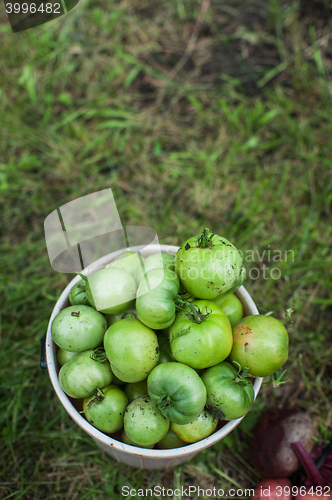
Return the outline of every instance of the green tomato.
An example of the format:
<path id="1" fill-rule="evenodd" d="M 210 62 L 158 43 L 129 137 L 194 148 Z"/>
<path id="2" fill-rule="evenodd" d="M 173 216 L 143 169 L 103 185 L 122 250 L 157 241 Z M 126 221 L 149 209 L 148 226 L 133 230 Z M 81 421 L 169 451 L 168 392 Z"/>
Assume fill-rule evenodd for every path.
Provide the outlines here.
<path id="1" fill-rule="evenodd" d="M 112 380 L 112 371 L 109 363 L 103 355 L 104 361 L 101 361 L 99 355 L 95 353 L 97 350 L 88 350 L 81 353 L 73 359 L 61 367 L 59 374 L 59 378 L 60 386 L 67 395 L 77 399 L 85 398 L 91 395 L 96 389 L 108 386 Z"/>
<path id="2" fill-rule="evenodd" d="M 231 352 L 233 341 L 231 325 L 225 313 L 212 301 L 198 300 L 193 304 L 186 307 L 182 312 L 178 313 L 174 322 L 169 329 L 169 335 L 171 348 L 174 359 L 191 367 L 197 369 L 201 369 L 210 367 L 224 360 Z"/>
<path id="3" fill-rule="evenodd" d="M 206 402 L 206 389 L 199 375 L 190 367 L 181 363 L 173 362 L 168 363 L 163 363 L 156 366 L 149 375 L 147 382 L 149 395 L 153 403 L 157 405 L 163 415 L 171 421 L 182 425 L 187 424 L 197 417 L 204 407 Z"/>
<path id="4" fill-rule="evenodd" d="M 166 434 L 169 428 L 170 422 L 164 417 L 160 411 L 154 404 L 149 397 L 145 396 L 134 399 L 128 406 L 125 411 L 124 422 L 124 430 L 128 437 L 136 444 L 142 446 L 148 446 L 153 445 L 162 439 Z"/>
<path id="5" fill-rule="evenodd" d="M 125 270 L 118 268 L 111 268 L 107 269 L 103 269 L 92 274 L 88 279 L 86 287 L 86 295 L 91 305 L 96 309 L 102 313 L 113 314 L 117 314 L 134 307 L 134 302 L 136 290 L 136 283 L 134 278 Z"/>
<path id="6" fill-rule="evenodd" d="M 172 449 L 182 447 L 188 444 L 183 441 L 174 433 L 170 427 L 167 433 L 164 438 L 160 440 L 157 444 L 158 448 L 163 449 Z M 173 424 L 171 422 L 171 427 Z"/>
<path id="7" fill-rule="evenodd" d="M 233 347 L 230 356 L 230 361 L 235 361 L 243 367 L 248 367 L 250 373 L 254 376 L 264 377 L 272 374 L 282 366 L 287 361 L 289 340 L 287 332 L 283 324 L 272 316 L 258 315 L 244 317 L 233 329 Z"/>
<path id="8" fill-rule="evenodd" d="M 105 266 L 106 269 L 116 267 L 114 268 L 119 268 L 125 270 L 135 278 L 135 274 L 138 270 L 138 269 L 142 270 L 142 265 L 144 265 L 144 259 L 141 255 L 136 252 L 129 251 L 125 251 L 118 255 L 112 262 Z"/>
<path id="9" fill-rule="evenodd" d="M 138 382 L 145 379 L 158 362 L 159 358 L 159 348 L 157 336 L 151 329 L 144 325 L 139 320 L 133 319 L 123 319 L 112 325 L 106 332 L 104 338 L 104 345 L 107 357 L 111 364 L 112 370 L 119 379 L 129 383 Z"/>
<path id="10" fill-rule="evenodd" d="M 240 253 L 233 244 L 219 234 L 215 234 L 205 228 L 202 233 L 189 239 L 181 246 L 176 255 L 175 262 L 176 272 L 180 280 L 182 287 L 190 294 L 197 298 L 210 300 L 227 292 L 237 281 L 241 275 L 242 267 L 242 258 Z"/>
<path id="11" fill-rule="evenodd" d="M 147 446 L 142 445 L 138 445 L 131 440 L 127 435 L 123 429 L 122 436 L 122 441 L 126 444 L 137 447 L 145 448 L 149 449 L 153 449 L 154 448 L 154 444 Z"/>
<path id="12" fill-rule="evenodd" d="M 245 415 L 251 407 L 254 400 L 255 394 L 250 379 L 246 378 L 240 380 L 238 376 L 238 371 L 231 363 L 224 362 L 209 368 L 204 372 L 201 378 L 207 389 L 207 397 L 206 408 L 215 416 L 223 420 L 230 420 L 239 418 Z"/>
<path id="13" fill-rule="evenodd" d="M 90 306 L 82 305 L 70 306 L 62 310 L 54 319 L 51 326 L 51 332 L 54 342 L 61 348 L 67 351 L 74 352 L 82 352 L 86 350 L 95 348 L 101 345 L 103 340 L 104 335 L 107 328 L 107 323 L 105 317 Z"/>
<path id="14" fill-rule="evenodd" d="M 71 305 L 78 305 L 80 304 L 89 306 L 90 304 L 86 296 L 85 287 L 85 281 L 81 280 L 73 286 L 70 291 L 69 296 L 69 301 Z"/>
<path id="15" fill-rule="evenodd" d="M 232 327 L 236 325 L 243 317 L 243 307 L 241 301 L 232 293 L 228 292 L 228 293 L 222 296 L 217 297 L 212 301 L 225 313 L 229 320 Z"/>
<path id="16" fill-rule="evenodd" d="M 148 392 L 146 380 L 141 380 L 143 381 L 133 383 L 129 383 L 125 385 L 124 391 L 127 397 L 129 402 L 130 402 L 139 397 L 146 396 L 148 395 Z"/>
<path id="17" fill-rule="evenodd" d="M 179 280 L 175 273 L 162 268 L 156 268 L 147 273 L 140 283 L 137 291 L 136 306 L 137 313 L 139 320 L 150 328 L 158 330 L 166 328 L 172 324 L 175 318 L 176 309 L 174 300 L 177 296 L 179 288 Z"/>
<path id="18" fill-rule="evenodd" d="M 83 408 L 84 414 L 89 423 L 102 432 L 111 433 L 118 431 L 123 427 L 124 413 L 128 403 L 127 397 L 123 391 L 114 385 L 110 385 L 102 389 L 98 389 L 96 394 L 84 399 L 83 404 Z"/>
<path id="19" fill-rule="evenodd" d="M 186 443 L 193 443 L 201 440 L 209 436 L 216 430 L 218 422 L 218 418 L 214 416 L 206 410 L 203 410 L 196 419 L 189 423 L 185 425 L 179 425 L 171 422 L 171 429 L 180 439 Z"/>
<path id="20" fill-rule="evenodd" d="M 71 360 L 79 354 L 80 353 L 67 351 L 66 350 L 59 348 L 57 353 L 57 357 L 59 365 L 62 366 L 67 362 Z"/>
<path id="21" fill-rule="evenodd" d="M 164 336 L 165 335 L 158 335 L 158 330 L 157 332 L 159 347 L 159 363 L 170 362 L 174 361 L 174 358 L 171 352 L 171 346 L 170 348 L 169 338 Z"/>
<path id="22" fill-rule="evenodd" d="M 109 327 L 118 321 L 122 319 L 126 319 L 131 318 L 138 319 L 136 309 L 130 309 L 126 311 L 118 314 L 113 315 L 109 314 L 105 314 L 105 317 L 107 321 L 107 327 Z"/>
<path id="23" fill-rule="evenodd" d="M 174 255 L 169 254 L 165 253 L 157 253 L 159 254 L 154 254 L 146 258 L 144 262 L 144 267 L 137 268 L 135 275 L 136 282 L 139 284 L 142 280 L 144 275 L 153 269 L 160 268 L 164 268 L 171 271 L 175 270 L 174 262 L 175 258 Z"/>

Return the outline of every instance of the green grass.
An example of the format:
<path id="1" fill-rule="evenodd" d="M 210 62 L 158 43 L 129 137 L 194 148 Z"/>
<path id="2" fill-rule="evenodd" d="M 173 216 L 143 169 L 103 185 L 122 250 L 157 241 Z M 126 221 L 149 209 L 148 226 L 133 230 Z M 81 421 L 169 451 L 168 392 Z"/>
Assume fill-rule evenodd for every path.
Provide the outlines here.
<path id="1" fill-rule="evenodd" d="M 331 152 L 331 47 L 326 35 L 331 29 L 327 3 L 300 2 L 211 2 L 193 50 L 185 52 L 201 9 L 201 2 L 185 0 L 153 2 L 83 2 L 63 19 L 17 35 L 10 34 L 1 13 L 0 44 L 0 188 L 2 207 L 1 275 L 0 422 L 0 499 L 90 499 L 121 498 L 121 486 L 141 487 L 195 485 L 207 488 L 251 487 L 259 479 L 249 461 L 250 437 L 256 419 L 265 407 L 293 405 L 309 412 L 315 422 L 320 442 L 332 439 L 331 380 L 332 200 Z M 286 377 L 290 381 L 274 391 L 267 383 L 242 425 L 218 445 L 199 454 L 189 463 L 168 471 L 143 471 L 119 464 L 98 450 L 91 439 L 72 422 L 55 395 L 47 374 L 39 369 L 39 344 L 57 297 L 73 275 L 62 275 L 51 270 L 42 229 L 46 216 L 61 205 L 92 192 L 111 187 L 124 225 L 146 225 L 155 228 L 162 243 L 177 245 L 206 226 L 226 236 L 243 251 L 248 274 L 245 284 L 262 313 L 273 311 L 275 316 L 285 322 L 285 311 L 294 305 L 293 325 L 289 327 L 291 345 Z M 268 259 L 268 249 L 274 257 L 279 250 L 284 258 L 279 262 Z M 281 269 L 281 278 L 273 279 L 270 273 L 275 266 Z"/>

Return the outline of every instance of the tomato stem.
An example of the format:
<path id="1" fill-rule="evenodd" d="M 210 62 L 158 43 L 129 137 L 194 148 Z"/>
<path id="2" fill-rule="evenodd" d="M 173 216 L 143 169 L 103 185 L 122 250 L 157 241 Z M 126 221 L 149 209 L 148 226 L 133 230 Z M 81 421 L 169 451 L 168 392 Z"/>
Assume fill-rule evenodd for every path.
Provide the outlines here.
<path id="1" fill-rule="evenodd" d="M 206 248 L 211 247 L 212 243 L 212 238 L 213 234 L 208 228 L 204 228 L 202 232 L 198 234 L 197 239 L 197 246 L 201 248 Z"/>
<path id="2" fill-rule="evenodd" d="M 186 301 L 184 301 L 180 295 L 177 295 L 177 296 L 175 300 L 175 305 L 177 309 L 181 311 L 187 316 L 189 320 L 195 323 L 200 324 L 205 321 L 212 311 L 210 309 L 209 313 L 206 307 L 206 311 L 207 310 L 206 314 L 203 314 L 198 306 L 194 304 L 192 304 Z M 185 312 L 186 309 L 189 309 L 189 312 Z"/>
<path id="3" fill-rule="evenodd" d="M 241 371 L 242 369 L 240 364 L 234 361 L 233 360 L 233 364 L 237 366 L 238 372 L 233 382 L 237 383 L 243 386 L 252 384 L 249 378 L 249 377 L 253 376 L 249 373 L 249 367 L 245 367 L 241 374 Z"/>
<path id="4" fill-rule="evenodd" d="M 106 361 L 107 359 L 106 355 L 105 350 L 103 347 L 99 347 L 95 349 L 94 350 L 90 357 L 91 357 L 92 360 L 102 363 Z"/>
<path id="5" fill-rule="evenodd" d="M 172 399 L 170 396 L 166 395 L 161 397 L 157 405 L 158 406 L 160 410 L 163 410 L 172 407 L 173 403 Z"/>

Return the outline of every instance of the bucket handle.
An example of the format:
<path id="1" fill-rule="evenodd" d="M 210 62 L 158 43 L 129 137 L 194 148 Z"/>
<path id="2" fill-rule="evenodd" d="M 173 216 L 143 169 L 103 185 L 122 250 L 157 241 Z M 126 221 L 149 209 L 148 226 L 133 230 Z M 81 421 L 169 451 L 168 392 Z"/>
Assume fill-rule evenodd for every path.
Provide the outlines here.
<path id="1" fill-rule="evenodd" d="M 40 367 L 43 369 L 47 369 L 46 352 L 46 335 L 48 334 L 45 334 L 40 340 Z"/>

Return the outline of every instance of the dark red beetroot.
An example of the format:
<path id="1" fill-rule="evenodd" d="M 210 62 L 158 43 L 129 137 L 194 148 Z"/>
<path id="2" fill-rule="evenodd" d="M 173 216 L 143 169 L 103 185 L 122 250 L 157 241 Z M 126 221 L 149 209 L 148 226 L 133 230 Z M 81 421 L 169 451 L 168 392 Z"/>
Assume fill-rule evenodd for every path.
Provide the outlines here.
<path id="1" fill-rule="evenodd" d="M 309 454 L 314 446 L 314 442 L 312 438 L 315 434 L 315 429 L 312 420 L 308 414 L 292 409 L 287 409 L 273 409 L 268 411 L 262 415 L 257 424 L 252 443 L 251 456 L 252 462 L 257 471 L 263 475 L 274 478 L 283 477 L 287 477 L 294 473 L 299 467 L 300 463 L 290 444 L 296 442 L 300 442 Z"/>
<path id="2" fill-rule="evenodd" d="M 330 492 L 332 485 L 332 441 L 324 450 L 321 445 L 316 446 L 310 456 L 301 443 L 296 442 L 291 444 L 292 447 L 303 467 L 306 473 L 307 477 L 304 483 L 309 490 L 312 485 L 313 487 L 312 491 L 316 491 L 318 487 L 322 487 L 322 492 Z"/>
<path id="3" fill-rule="evenodd" d="M 291 500 L 292 490 L 292 484 L 289 479 L 283 478 L 268 478 L 270 479 L 265 479 L 256 485 L 252 499 L 253 500 Z M 290 492 L 287 495 L 286 492 Z"/>

